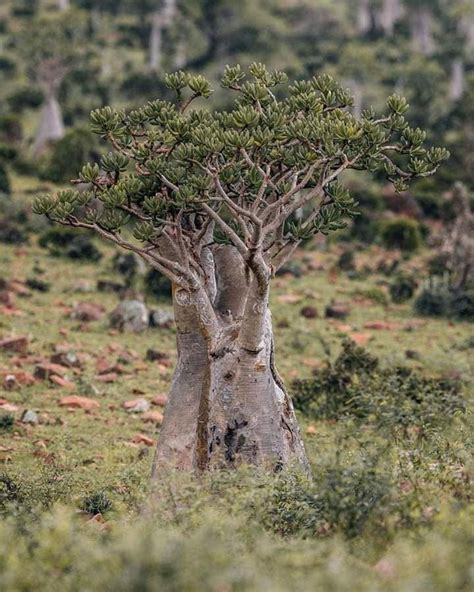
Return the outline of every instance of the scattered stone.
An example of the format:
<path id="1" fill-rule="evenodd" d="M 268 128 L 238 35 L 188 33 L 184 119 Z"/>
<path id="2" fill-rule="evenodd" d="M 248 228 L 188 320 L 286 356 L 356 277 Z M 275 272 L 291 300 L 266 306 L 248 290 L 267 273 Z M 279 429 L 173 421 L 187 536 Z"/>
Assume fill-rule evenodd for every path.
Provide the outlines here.
<path id="1" fill-rule="evenodd" d="M 357 345 L 362 346 L 366 345 L 372 338 L 372 335 L 368 333 L 351 333 L 353 334 L 349 334 L 350 339 L 356 343 Z"/>
<path id="2" fill-rule="evenodd" d="M 123 407 L 130 413 L 142 413 L 147 412 L 150 408 L 150 403 L 146 399 L 140 398 L 138 399 L 130 400 L 123 403 Z"/>
<path id="3" fill-rule="evenodd" d="M 7 412 L 16 412 L 18 409 L 18 407 L 4 399 L 0 399 L 0 409 Z"/>
<path id="4" fill-rule="evenodd" d="M 316 427 L 313 425 L 309 425 L 306 430 L 306 434 L 309 435 L 315 435 L 317 432 Z"/>
<path id="5" fill-rule="evenodd" d="M 20 386 L 29 386 L 34 384 L 35 380 L 32 374 L 28 372 L 22 371 L 16 371 L 12 372 L 8 371 L 6 372 L 0 372 L 0 376 L 3 376 L 3 384 L 4 388 L 8 390 L 12 390 Z"/>
<path id="6" fill-rule="evenodd" d="M 158 394 L 152 398 L 151 402 L 153 405 L 162 406 L 162 407 L 166 406 L 168 398 L 167 395 L 163 394 Z"/>
<path id="7" fill-rule="evenodd" d="M 89 293 L 94 292 L 94 288 L 92 283 L 88 280 L 82 279 L 77 282 L 73 287 L 73 292 L 80 293 Z"/>
<path id="8" fill-rule="evenodd" d="M 143 434 L 138 434 L 133 437 L 132 442 L 132 443 L 137 444 L 143 444 L 147 446 L 153 446 L 155 441 L 151 438 Z"/>
<path id="9" fill-rule="evenodd" d="M 86 302 L 82 302 L 75 305 L 73 310 L 71 314 L 71 318 L 83 322 L 100 321 L 104 316 L 105 312 L 104 308 L 100 305 Z"/>
<path id="10" fill-rule="evenodd" d="M 124 300 L 118 304 L 118 306 L 110 313 L 110 323 L 111 327 L 124 332 L 132 332 L 137 333 L 142 332 L 148 327 L 149 319 L 149 313 L 144 303 L 139 300 Z"/>
<path id="11" fill-rule="evenodd" d="M 38 415 L 35 411 L 31 410 L 25 410 L 22 415 L 20 419 L 21 423 L 33 425 L 38 425 L 39 421 L 39 419 Z"/>
<path id="12" fill-rule="evenodd" d="M 409 349 L 405 351 L 405 356 L 407 359 L 414 360 L 420 360 L 421 358 L 420 354 L 418 351 Z"/>
<path id="13" fill-rule="evenodd" d="M 59 405 L 70 408 L 76 408 L 83 409 L 89 411 L 100 407 L 100 403 L 97 401 L 87 397 L 73 395 L 64 397 L 59 401 Z"/>
<path id="14" fill-rule="evenodd" d="M 149 323 L 151 327 L 168 328 L 172 327 L 174 323 L 174 314 L 172 311 L 164 309 L 157 309 L 150 312 Z"/>
<path id="15" fill-rule="evenodd" d="M 99 292 L 110 293 L 119 293 L 125 289 L 125 286 L 121 283 L 108 280 L 98 280 L 97 285 L 97 289 Z"/>
<path id="16" fill-rule="evenodd" d="M 115 382 L 118 378 L 118 374 L 115 372 L 110 372 L 108 373 L 100 374 L 94 379 L 96 380 L 103 383 L 111 383 Z"/>
<path id="17" fill-rule="evenodd" d="M 143 422 L 148 423 L 152 423 L 156 425 L 161 425 L 163 420 L 163 415 L 161 412 L 157 411 L 148 411 L 144 413 L 142 418 Z"/>
<path id="18" fill-rule="evenodd" d="M 316 308 L 311 306 L 306 306 L 301 309 L 300 313 L 304 318 L 311 319 L 317 318 L 319 316 Z"/>
<path id="19" fill-rule="evenodd" d="M 75 351 L 69 350 L 71 351 L 59 352 L 54 354 L 50 357 L 50 361 L 55 364 L 58 364 L 65 367 L 72 368 L 81 368 L 81 362 L 77 355 Z"/>
<path id="20" fill-rule="evenodd" d="M 15 337 L 5 338 L 0 341 L 0 350 L 11 351 L 17 353 L 27 353 L 29 342 L 28 338 L 25 336 L 21 337 Z"/>
<path id="21" fill-rule="evenodd" d="M 4 290 L 0 291 L 0 304 L 5 305 L 5 306 L 10 308 L 14 307 L 14 296 L 13 292 Z"/>
<path id="22" fill-rule="evenodd" d="M 64 377 L 68 369 L 59 364 L 55 363 L 43 363 L 36 366 L 34 372 L 34 377 L 41 379 L 47 379 L 53 376 L 57 376 Z"/>
<path id="23" fill-rule="evenodd" d="M 50 382 L 51 382 L 63 388 L 65 388 L 69 390 L 75 390 L 76 386 L 75 384 L 67 379 L 57 375 L 51 375 L 49 378 Z"/>
<path id="24" fill-rule="evenodd" d="M 375 330 L 393 330 L 399 328 L 399 325 L 396 323 L 384 321 L 372 321 L 364 324 L 364 328 Z"/>
<path id="25" fill-rule="evenodd" d="M 325 309 L 325 314 L 326 318 L 332 318 L 344 320 L 350 313 L 350 308 L 347 304 L 335 302 L 331 302 Z"/>
<path id="26" fill-rule="evenodd" d="M 335 327 L 337 331 L 341 332 L 342 333 L 347 333 L 351 331 L 352 331 L 352 326 L 347 324 L 337 324 Z"/>
<path id="27" fill-rule="evenodd" d="M 151 361 L 168 362 L 169 360 L 169 355 L 168 353 L 153 349 L 152 350 L 151 348 L 147 350 L 146 355 L 146 359 L 147 361 Z"/>
<path id="28" fill-rule="evenodd" d="M 303 296 L 298 294 L 292 293 L 288 293 L 286 294 L 282 294 L 277 297 L 277 301 L 284 304 L 295 304 L 300 302 L 303 298 Z"/>

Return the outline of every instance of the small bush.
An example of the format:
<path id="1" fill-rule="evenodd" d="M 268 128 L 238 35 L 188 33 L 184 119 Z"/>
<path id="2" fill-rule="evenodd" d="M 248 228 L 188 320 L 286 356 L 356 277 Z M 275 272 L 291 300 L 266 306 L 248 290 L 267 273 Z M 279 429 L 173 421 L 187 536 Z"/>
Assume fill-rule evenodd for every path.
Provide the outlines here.
<path id="1" fill-rule="evenodd" d="M 444 280 L 437 278 L 433 278 L 423 289 L 415 301 L 414 306 L 416 312 L 423 316 L 444 317 L 459 320 L 474 321 L 474 289 L 470 288 L 453 288 Z"/>
<path id="2" fill-rule="evenodd" d="M 5 195 L 10 195 L 11 191 L 10 181 L 6 166 L 1 162 L 0 163 L 0 193 L 7 194 Z"/>
<path id="3" fill-rule="evenodd" d="M 26 109 L 37 108 L 43 103 L 43 95 L 40 89 L 29 85 L 18 89 L 11 94 L 7 99 L 7 102 L 12 112 L 16 113 L 20 113 Z"/>
<path id="4" fill-rule="evenodd" d="M 330 419 L 335 420 L 350 417 L 361 423 L 365 423 L 388 428 L 406 427 L 414 425 L 425 426 L 433 426 L 440 425 L 458 412 L 464 412 L 464 403 L 459 383 L 441 378 L 424 377 L 420 372 L 406 367 L 399 367 L 380 369 L 378 359 L 374 357 L 348 339 L 343 344 L 342 352 L 333 364 L 329 364 L 326 368 L 315 372 L 314 378 L 306 380 L 298 380 L 293 383 L 293 399 L 295 407 L 312 419 Z"/>
<path id="5" fill-rule="evenodd" d="M 384 246 L 390 249 L 398 249 L 407 253 L 415 252 L 422 245 L 422 234 L 420 224 L 415 220 L 403 217 L 392 219 L 384 222 L 381 235 Z"/>
<path id="6" fill-rule="evenodd" d="M 346 250 L 341 253 L 337 264 L 338 268 L 344 271 L 352 271 L 356 269 L 355 262 L 355 256 L 353 250 Z"/>
<path id="7" fill-rule="evenodd" d="M 94 135 L 88 130 L 79 128 L 70 131 L 61 139 L 53 144 L 48 160 L 42 172 L 42 178 L 56 182 L 65 182 L 77 177 L 78 173 L 81 169 L 84 162 L 92 162 L 97 160 L 96 147 L 96 141 Z"/>
<path id="8" fill-rule="evenodd" d="M 20 142 L 23 137 L 23 131 L 21 119 L 17 114 L 12 113 L 0 116 L 0 141 L 7 143 L 13 143 Z"/>
<path id="9" fill-rule="evenodd" d="M 158 299 L 169 299 L 171 296 L 171 284 L 169 280 L 162 274 L 160 272 L 150 268 L 145 277 L 145 290 L 147 294 L 153 296 Z"/>
<path id="10" fill-rule="evenodd" d="M 91 261 L 98 261 L 102 256 L 101 252 L 96 247 L 91 237 L 88 233 L 83 233 L 70 229 L 57 227 L 53 227 L 42 233 L 39 239 L 40 246 L 49 250 L 51 255 L 57 256 L 61 256 L 76 260 Z"/>
<path id="11" fill-rule="evenodd" d="M 102 491 L 96 492 L 84 498 L 81 504 L 81 509 L 86 512 L 95 515 L 99 514 L 103 514 L 112 509 L 112 503 L 106 493 Z"/>
<path id="12" fill-rule="evenodd" d="M 14 425 L 15 421 L 15 419 L 13 415 L 9 413 L 2 413 L 0 416 L 0 433 L 2 432 L 6 432 L 11 431 Z"/>
<path id="13" fill-rule="evenodd" d="M 392 283 L 389 288 L 391 298 L 393 302 L 398 304 L 405 302 L 409 300 L 414 296 L 418 283 L 413 277 L 405 274 L 401 274 L 396 277 Z"/>

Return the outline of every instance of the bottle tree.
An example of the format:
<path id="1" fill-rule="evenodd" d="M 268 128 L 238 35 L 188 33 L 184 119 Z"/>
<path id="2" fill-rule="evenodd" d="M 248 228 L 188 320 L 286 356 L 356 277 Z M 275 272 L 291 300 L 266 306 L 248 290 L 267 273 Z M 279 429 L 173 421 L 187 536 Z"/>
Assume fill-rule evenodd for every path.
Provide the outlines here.
<path id="1" fill-rule="evenodd" d="M 443 148 L 424 149 L 425 132 L 409 127 L 404 116 L 408 106 L 404 97 L 390 96 L 383 116 L 367 110 L 359 121 L 348 110 L 352 100 L 348 92 L 326 75 L 288 85 L 282 72 L 269 72 L 262 64 L 253 64 L 246 73 L 239 66 L 227 67 L 221 83 L 224 89 L 237 95 L 234 109 L 215 112 L 193 108 L 195 99 L 211 96 L 211 86 L 205 78 L 180 72 L 166 76 L 167 85 L 177 93 L 176 102 L 154 101 L 129 114 L 106 107 L 92 112 L 92 130 L 110 142 L 113 150 L 103 156 L 100 164 L 87 164 L 81 171 L 79 181 L 90 185 L 86 191 L 69 190 L 37 198 L 34 211 L 62 224 L 94 230 L 105 239 L 137 254 L 172 281 L 176 322 L 178 358 L 155 458 L 153 473 L 163 467 L 204 470 L 213 467 L 233 467 L 243 462 L 277 468 L 295 461 L 308 466 L 291 401 L 275 366 L 274 347 L 269 301 L 271 279 L 304 239 L 343 227 L 357 212 L 357 205 L 338 178 L 348 169 L 383 171 L 400 191 L 415 177 L 432 175 L 448 154 Z"/>

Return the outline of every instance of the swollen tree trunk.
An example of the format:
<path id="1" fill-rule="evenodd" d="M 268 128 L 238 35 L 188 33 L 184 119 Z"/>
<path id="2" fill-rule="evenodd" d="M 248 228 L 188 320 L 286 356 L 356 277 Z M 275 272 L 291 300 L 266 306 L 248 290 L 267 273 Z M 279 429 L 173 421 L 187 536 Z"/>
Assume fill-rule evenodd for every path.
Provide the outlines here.
<path id="1" fill-rule="evenodd" d="M 172 25 L 176 15 L 176 0 L 163 0 L 163 6 L 151 16 L 151 25 L 149 45 L 149 66 L 152 71 L 157 72 L 162 71 L 163 49 L 163 32 Z"/>
<path id="2" fill-rule="evenodd" d="M 465 77 L 464 64 L 462 58 L 457 58 L 452 62 L 451 69 L 451 75 L 449 89 L 449 97 L 451 101 L 457 101 L 463 96 L 465 85 Z"/>
<path id="3" fill-rule="evenodd" d="M 359 0 L 357 11 L 357 27 L 359 34 L 364 34 L 370 31 L 372 24 L 372 17 L 369 0 Z"/>
<path id="4" fill-rule="evenodd" d="M 412 41 L 415 48 L 423 54 L 427 56 L 431 55 L 434 51 L 433 26 L 433 15 L 430 7 L 423 5 L 415 8 L 411 20 Z"/>
<path id="5" fill-rule="evenodd" d="M 273 337 L 270 312 L 267 305 L 260 306 L 260 295 L 252 290 L 252 282 L 232 247 L 219 247 L 214 253 L 216 288 L 214 303 L 224 328 L 217 348 L 211 346 L 203 327 L 202 314 L 198 297 L 193 298 L 174 287 L 173 294 L 177 331 L 178 359 L 153 465 L 152 476 L 167 468 L 205 470 L 215 468 L 234 468 L 242 464 L 253 464 L 277 470 L 290 463 L 299 464 L 308 473 L 308 463 L 291 401 L 275 367 Z M 262 339 L 257 352 L 249 348 L 254 333 L 262 326 Z"/>
<path id="6" fill-rule="evenodd" d="M 58 9 L 62 11 L 69 9 L 70 5 L 70 0 L 58 0 L 57 5 L 58 5 Z"/>
<path id="7" fill-rule="evenodd" d="M 395 25 L 399 19 L 401 15 L 402 11 L 401 0 L 383 0 L 381 8 L 378 15 L 378 21 L 385 35 L 389 36 L 393 35 Z"/>
<path id="8" fill-rule="evenodd" d="M 40 114 L 40 121 L 33 147 L 34 154 L 39 154 L 48 142 L 60 139 L 64 136 L 65 130 L 60 106 L 54 94 L 48 94 Z"/>

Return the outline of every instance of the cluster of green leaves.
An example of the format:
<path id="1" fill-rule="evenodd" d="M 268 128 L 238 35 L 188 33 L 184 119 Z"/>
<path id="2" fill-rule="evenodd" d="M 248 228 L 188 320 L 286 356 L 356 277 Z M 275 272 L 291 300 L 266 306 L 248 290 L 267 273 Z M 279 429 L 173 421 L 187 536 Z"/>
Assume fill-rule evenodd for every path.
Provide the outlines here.
<path id="1" fill-rule="evenodd" d="M 211 112 L 201 109 L 190 109 L 190 103 L 199 97 L 208 97 L 212 91 L 209 82 L 202 77 L 179 72 L 166 76 L 166 84 L 178 95 L 175 103 L 158 99 L 128 113 L 105 107 L 92 112 L 92 131 L 113 144 L 114 151 L 103 156 L 100 163 L 85 165 L 79 175 L 79 181 L 90 184 L 90 190 L 61 192 L 56 195 L 37 198 L 34 207 L 36 212 L 64 222 L 74 215 L 111 232 L 117 232 L 133 219 L 135 238 L 146 242 L 156 236 L 166 221 L 174 220 L 179 211 L 200 211 L 200 204 L 205 202 L 215 207 L 219 197 L 215 184 L 217 178 L 230 199 L 250 208 L 264 181 L 263 169 L 274 179 L 263 192 L 262 208 L 281 199 L 291 188 L 292 179 L 299 179 L 310 170 L 302 189 L 309 190 L 319 183 L 324 186 L 325 200 L 310 224 L 304 226 L 288 225 L 288 233 L 295 238 L 304 238 L 318 232 L 328 233 L 341 227 L 357 213 L 357 204 L 334 176 L 332 183 L 326 181 L 330 174 L 344 167 L 373 171 L 383 169 L 398 188 L 413 178 L 432 174 L 448 155 L 444 149 L 427 150 L 422 147 L 426 134 L 420 130 L 410 129 L 403 115 L 409 107 L 403 98 L 394 95 L 388 99 L 388 114 L 378 118 L 373 111 L 367 111 L 359 122 L 347 109 L 352 103 L 352 96 L 330 76 L 325 75 L 292 84 L 283 98 L 277 98 L 274 87 L 287 82 L 283 72 L 269 71 L 263 64 L 253 63 L 245 73 L 239 66 L 226 68 L 221 85 L 236 94 L 236 104 L 233 110 Z M 397 163 L 388 155 L 391 149 L 396 153 Z"/>
<path id="2" fill-rule="evenodd" d="M 406 428 L 413 426 L 432 428 L 444 423 L 454 416 L 464 411 L 464 403 L 461 386 L 457 381 L 443 378 L 424 377 L 420 372 L 403 367 L 381 369 L 377 358 L 373 356 L 350 340 L 344 342 L 342 352 L 334 363 L 316 372 L 312 379 L 294 381 L 292 390 L 295 407 L 313 419 L 340 419 L 346 417 L 352 418 L 357 422 L 370 424 L 389 429 Z"/>

